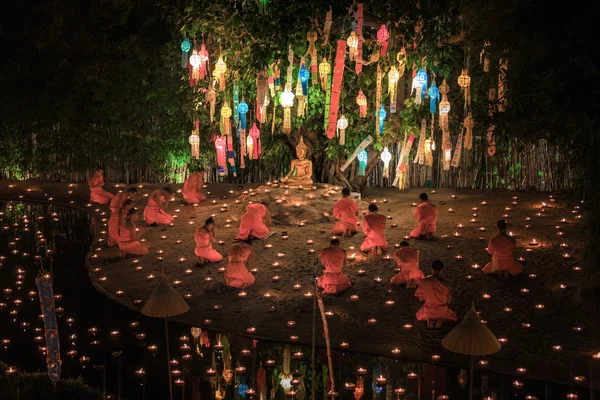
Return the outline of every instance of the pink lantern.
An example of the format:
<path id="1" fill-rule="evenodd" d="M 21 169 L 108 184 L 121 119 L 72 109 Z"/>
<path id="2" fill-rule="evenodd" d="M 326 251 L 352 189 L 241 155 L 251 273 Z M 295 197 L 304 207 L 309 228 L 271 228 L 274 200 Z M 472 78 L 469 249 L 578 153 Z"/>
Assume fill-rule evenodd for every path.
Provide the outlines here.
<path id="1" fill-rule="evenodd" d="M 260 156 L 261 150 L 260 131 L 255 122 L 253 126 L 250 130 L 249 133 L 249 137 L 252 139 L 253 143 L 252 155 L 248 154 L 248 156 L 252 159 L 256 159 Z"/>
<path id="2" fill-rule="evenodd" d="M 380 52 L 381 56 L 385 57 L 387 50 L 388 44 L 387 40 L 388 40 L 390 35 L 385 24 L 382 24 L 380 28 L 377 32 L 377 39 L 381 46 Z"/>

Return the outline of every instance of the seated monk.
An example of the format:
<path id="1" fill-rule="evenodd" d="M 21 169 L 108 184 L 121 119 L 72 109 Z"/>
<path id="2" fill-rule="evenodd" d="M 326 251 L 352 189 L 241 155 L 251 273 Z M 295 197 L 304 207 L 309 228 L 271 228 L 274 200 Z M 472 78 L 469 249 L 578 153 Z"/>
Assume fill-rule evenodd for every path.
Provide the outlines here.
<path id="1" fill-rule="evenodd" d="M 417 319 L 421 321 L 426 320 L 428 323 L 428 328 L 432 328 L 432 322 L 436 321 L 438 327 L 441 327 L 441 321 L 446 320 L 457 321 L 457 316 L 448 306 L 451 300 L 449 283 L 442 277 L 443 263 L 439 260 L 435 260 L 432 264 L 433 275 L 423 278 L 414 295 L 424 302 L 423 306 L 420 308 L 416 314 Z"/>
<path id="2" fill-rule="evenodd" d="M 220 262 L 223 258 L 220 253 L 213 249 L 212 244 L 216 242 L 215 231 L 215 224 L 214 220 L 211 216 L 205 222 L 204 226 L 198 227 L 195 233 L 195 239 L 196 245 L 194 253 L 199 257 L 199 263 L 203 264 L 207 262 L 215 263 Z"/>
<path id="3" fill-rule="evenodd" d="M 425 276 L 419 267 L 419 253 L 417 250 L 410 247 L 408 242 L 402 241 L 400 244 L 400 249 L 395 253 L 394 257 L 398 266 L 402 269 L 391 279 L 391 283 L 397 285 L 406 285 L 411 288 L 416 287 Z"/>
<path id="4" fill-rule="evenodd" d="M 119 240 L 119 230 L 123 225 L 125 220 L 128 213 L 134 206 L 133 200 L 129 199 L 122 206 L 119 211 L 112 211 L 108 221 L 108 240 L 107 242 L 108 246 L 113 246 L 118 244 Z"/>
<path id="5" fill-rule="evenodd" d="M 123 226 L 119 228 L 119 240 L 118 244 L 121 251 L 121 257 L 124 257 L 128 255 L 132 255 L 136 256 L 148 254 L 148 249 L 143 245 L 141 243 L 138 238 L 139 234 L 137 230 L 136 223 L 139 217 L 134 207 L 128 211 L 128 213 Z"/>
<path id="6" fill-rule="evenodd" d="M 362 223 L 362 230 L 367 236 L 361 245 L 360 250 L 366 253 L 369 253 L 373 255 L 378 255 L 387 250 L 388 246 L 384 233 L 387 219 L 384 215 L 378 214 L 378 208 L 376 204 L 371 203 L 368 208 L 368 213 L 364 215 Z"/>
<path id="7" fill-rule="evenodd" d="M 239 232 L 235 239 L 245 241 L 255 239 L 266 239 L 269 235 L 269 227 L 271 224 L 271 219 L 269 211 L 265 204 L 259 203 L 248 204 L 245 214 L 241 218 Z"/>
<path id="8" fill-rule="evenodd" d="M 523 266 L 514 260 L 514 253 L 516 249 L 516 240 L 505 233 L 507 229 L 507 224 L 505 220 L 499 220 L 497 224 L 499 234 L 491 238 L 488 244 L 487 251 L 492 257 L 492 261 L 487 264 L 483 269 L 483 272 L 487 274 L 498 273 L 499 278 L 503 276 L 508 277 L 509 274 L 513 276 L 517 275 L 523 272 Z"/>
<path id="9" fill-rule="evenodd" d="M 154 190 L 150 196 L 147 204 L 144 210 L 144 218 L 147 225 L 170 225 L 174 220 L 173 216 L 163 210 L 170 200 L 170 199 L 173 192 L 171 188 L 167 186 L 160 190 Z"/>
<path id="10" fill-rule="evenodd" d="M 225 275 L 226 285 L 228 286 L 242 289 L 252 285 L 256 279 L 254 277 L 247 269 L 245 264 L 247 261 L 250 266 L 254 266 L 254 260 L 253 251 L 251 245 L 245 242 L 231 244 L 228 254 L 228 263 L 226 267 Z"/>
<path id="11" fill-rule="evenodd" d="M 184 183 L 182 191 L 183 196 L 185 204 L 191 205 L 193 204 L 197 204 L 205 200 L 206 198 L 200 191 L 203 186 L 204 169 L 200 169 L 199 171 L 188 176 Z"/>
<path id="12" fill-rule="evenodd" d="M 340 240 L 334 237 L 330 242 L 330 246 L 322 250 L 319 254 L 320 262 L 325 266 L 325 270 L 322 276 L 317 279 L 318 286 L 322 289 L 324 294 L 334 294 L 339 293 L 349 288 L 351 285 L 350 279 L 342 272 L 342 268 L 346 265 L 346 251 L 340 247 Z"/>
<path id="13" fill-rule="evenodd" d="M 300 138 L 300 143 L 296 146 L 296 150 L 298 159 L 294 159 L 291 163 L 290 172 L 285 177 L 280 180 L 284 183 L 295 186 L 312 186 L 313 182 L 312 178 L 313 168 L 312 161 L 305 158 L 307 154 L 308 148 L 303 141 L 302 135 Z"/>
<path id="14" fill-rule="evenodd" d="M 122 208 L 126 201 L 133 200 L 138 190 L 133 185 L 126 192 L 120 191 L 113 197 L 110 203 L 110 208 L 111 212 L 118 212 Z"/>
<path id="15" fill-rule="evenodd" d="M 109 203 L 114 195 L 102 189 L 103 184 L 104 186 L 103 167 L 98 166 L 94 174 L 90 177 L 88 181 L 88 185 L 90 189 L 90 202 L 94 203 L 103 204 Z"/>
<path id="16" fill-rule="evenodd" d="M 419 222 L 417 227 L 411 231 L 410 236 L 412 238 L 424 240 L 429 240 L 434 239 L 433 235 L 436 231 L 437 211 L 437 207 L 428 201 L 428 197 L 426 193 L 421 193 L 419 196 L 420 202 L 415 211 L 415 217 Z"/>
<path id="17" fill-rule="evenodd" d="M 333 215 L 338 219 L 333 228 L 333 234 L 344 236 L 352 236 L 358 232 L 358 224 L 357 226 L 358 218 L 358 206 L 356 202 L 349 198 L 350 196 L 350 191 L 347 187 L 342 190 L 342 198 L 336 201 L 333 208 Z"/>

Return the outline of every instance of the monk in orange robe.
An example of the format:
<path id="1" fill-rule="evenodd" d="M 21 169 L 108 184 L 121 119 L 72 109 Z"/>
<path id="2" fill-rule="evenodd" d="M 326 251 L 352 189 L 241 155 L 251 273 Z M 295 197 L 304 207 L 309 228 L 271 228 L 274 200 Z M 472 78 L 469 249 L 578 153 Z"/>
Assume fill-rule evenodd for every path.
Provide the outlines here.
<path id="1" fill-rule="evenodd" d="M 147 225 L 170 225 L 174 219 L 172 215 L 164 211 L 164 209 L 169 202 L 173 192 L 170 187 L 165 187 L 161 190 L 154 190 L 149 197 L 148 202 L 144 210 L 144 218 Z"/>
<path id="2" fill-rule="evenodd" d="M 129 200 L 133 200 L 137 192 L 136 188 L 132 186 L 126 192 L 120 191 L 113 197 L 110 203 L 110 208 L 111 212 L 118 212 L 123 206 L 125 202 Z"/>
<path id="3" fill-rule="evenodd" d="M 215 263 L 220 262 L 223 258 L 220 253 L 213 249 L 212 244 L 216 242 L 215 231 L 215 220 L 211 217 L 205 221 L 204 226 L 198 227 L 195 233 L 195 239 L 196 245 L 194 253 L 199 257 L 199 263 L 203 264 L 207 262 Z"/>
<path id="4" fill-rule="evenodd" d="M 384 215 L 378 214 L 378 209 L 377 204 L 371 203 L 368 208 L 368 213 L 364 215 L 362 223 L 362 230 L 367 236 L 361 245 L 360 250 L 366 253 L 369 253 L 373 255 L 378 255 L 387 250 L 388 246 L 384 233 L 386 224 L 386 218 Z"/>
<path id="5" fill-rule="evenodd" d="M 358 224 L 357 226 L 358 218 L 358 204 L 350 198 L 350 191 L 347 187 L 342 190 L 342 198 L 336 201 L 333 208 L 333 215 L 338 219 L 333 228 L 333 234 L 344 236 L 352 236 L 358 232 Z"/>
<path id="6" fill-rule="evenodd" d="M 424 240 L 430 240 L 435 239 L 433 235 L 436 231 L 437 211 L 437 207 L 428 201 L 428 197 L 426 193 L 421 193 L 419 197 L 421 203 L 416 207 L 415 216 L 418 222 L 418 226 L 410 232 L 410 237 L 412 238 Z"/>
<path id="7" fill-rule="evenodd" d="M 133 200 L 129 199 L 122 206 L 119 211 L 112 211 L 108 221 L 108 246 L 118 245 L 120 232 L 119 234 L 120 227 L 123 227 L 127 214 L 134 206 Z"/>
<path id="8" fill-rule="evenodd" d="M 405 241 L 400 243 L 400 249 L 395 253 L 394 257 L 398 266 L 402 269 L 391 279 L 391 283 L 397 285 L 406 285 L 411 288 L 416 287 L 425 276 L 419 267 L 419 253 L 416 249 L 409 247 L 409 243 Z"/>
<path id="9" fill-rule="evenodd" d="M 457 316 L 448 306 L 451 300 L 450 287 L 448 282 L 442 276 L 443 264 L 439 259 L 432 262 L 433 275 L 423 278 L 414 295 L 425 303 L 423 305 L 416 314 L 417 319 L 421 321 L 427 320 L 429 328 L 433 327 L 433 321 L 437 322 L 436 326 L 441 327 L 441 321 L 446 320 L 457 321 Z"/>
<path id="10" fill-rule="evenodd" d="M 349 288 L 352 285 L 350 279 L 342 272 L 342 268 L 346 265 L 346 251 L 340 247 L 340 240 L 334 237 L 330 242 L 330 246 L 320 251 L 319 256 L 321 263 L 325 266 L 325 270 L 322 276 L 317 279 L 318 286 L 322 289 L 324 294 L 334 294 L 342 292 Z"/>
<path id="11" fill-rule="evenodd" d="M 250 266 L 254 266 L 254 260 L 253 251 L 251 245 L 245 242 L 231 244 L 228 254 L 228 263 L 226 267 L 225 275 L 226 285 L 228 286 L 242 289 L 252 285 L 255 280 L 254 276 L 246 269 L 246 261 Z"/>
<path id="12" fill-rule="evenodd" d="M 245 241 L 255 239 L 264 239 L 268 237 L 270 232 L 268 227 L 271 225 L 271 219 L 269 210 L 263 203 L 254 203 L 248 205 L 244 214 L 241 218 L 239 232 L 235 239 Z"/>
<path id="13" fill-rule="evenodd" d="M 200 191 L 203 186 L 204 169 L 200 169 L 199 171 L 188 176 L 184 183 L 182 191 L 184 202 L 189 205 L 193 204 L 197 204 L 205 200 L 206 198 Z"/>
<path id="14" fill-rule="evenodd" d="M 148 254 L 148 250 L 139 240 L 139 233 L 137 230 L 136 223 L 139 217 L 135 208 L 131 208 L 128 212 L 123 226 L 119 228 L 119 240 L 118 244 L 121 251 L 121 258 L 130 255 L 138 256 Z"/>
<path id="15" fill-rule="evenodd" d="M 509 274 L 513 276 L 517 275 L 523 272 L 523 266 L 514 260 L 514 255 L 516 248 L 516 240 L 505 233 L 507 229 L 507 224 L 505 220 L 499 220 L 497 224 L 499 234 L 491 238 L 488 244 L 487 251 L 492 257 L 492 261 L 487 264 L 483 269 L 483 272 L 487 274 L 498 273 L 498 277 L 508 277 Z"/>
<path id="16" fill-rule="evenodd" d="M 88 180 L 88 185 L 90 189 L 90 202 L 94 203 L 103 204 L 109 203 L 114 195 L 102 189 L 104 183 L 103 168 L 98 166 L 95 172 Z"/>

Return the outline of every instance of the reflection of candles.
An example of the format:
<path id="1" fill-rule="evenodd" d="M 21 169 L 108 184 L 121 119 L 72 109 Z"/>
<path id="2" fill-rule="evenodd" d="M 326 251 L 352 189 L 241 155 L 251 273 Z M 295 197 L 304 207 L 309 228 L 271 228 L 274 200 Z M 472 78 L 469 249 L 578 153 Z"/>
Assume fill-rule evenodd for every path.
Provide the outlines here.
<path id="1" fill-rule="evenodd" d="M 263 297 L 268 298 L 272 297 L 272 295 L 268 292 L 264 294 Z"/>
<path id="2" fill-rule="evenodd" d="M 376 378 L 377 385 L 379 386 L 383 386 L 387 384 L 387 379 L 380 375 L 380 376 Z"/>
<path id="3" fill-rule="evenodd" d="M 505 312 L 512 312 L 512 308 L 510 307 L 504 307 L 503 310 Z"/>
<path id="4" fill-rule="evenodd" d="M 312 239 L 308 239 L 306 243 L 309 245 L 315 244 L 314 243 L 314 241 Z"/>
<path id="5" fill-rule="evenodd" d="M 411 324 L 404 324 L 403 327 L 405 329 L 412 329 L 413 327 L 413 325 Z"/>
<path id="6" fill-rule="evenodd" d="M 453 236 L 458 237 L 460 237 L 460 233 L 456 232 L 453 234 Z"/>
<path id="7" fill-rule="evenodd" d="M 360 276 L 364 276 L 366 273 L 366 271 L 362 269 L 359 269 L 357 272 L 358 275 Z"/>
<path id="8" fill-rule="evenodd" d="M 290 328 L 294 328 L 296 326 L 296 322 L 294 321 L 288 321 L 287 323 L 287 327 Z"/>
<path id="9" fill-rule="evenodd" d="M 541 304 L 536 304 L 535 307 L 536 309 L 540 310 L 545 308 L 544 304 L 543 304 L 539 303 Z"/>
<path id="10" fill-rule="evenodd" d="M 367 369 L 362 367 L 357 368 L 357 372 L 356 370 L 357 375 L 366 375 L 367 373 Z"/>
<path id="11" fill-rule="evenodd" d="M 579 266 L 573 266 L 572 270 L 573 269 L 575 271 L 580 271 L 583 269 Z"/>
<path id="12" fill-rule="evenodd" d="M 374 318 L 371 318 L 367 320 L 368 324 L 376 324 L 377 322 L 378 321 Z"/>
<path id="13" fill-rule="evenodd" d="M 276 275 L 272 277 L 272 281 L 275 282 L 279 282 L 280 278 L 280 277 Z"/>
<path id="14" fill-rule="evenodd" d="M 359 298 L 359 296 L 357 295 L 351 295 L 350 298 L 351 301 L 357 301 Z"/>
<path id="15" fill-rule="evenodd" d="M 483 298 L 487 300 L 491 298 L 491 295 L 487 293 L 484 293 L 482 296 Z"/>
<path id="16" fill-rule="evenodd" d="M 306 298 L 311 298 L 313 295 L 310 291 L 304 294 L 305 299 Z"/>
<path id="17" fill-rule="evenodd" d="M 340 348 L 346 349 L 347 348 L 350 346 L 348 342 L 341 342 L 340 344 Z"/>
<path id="18" fill-rule="evenodd" d="M 455 258 L 457 260 L 462 260 L 463 258 L 463 256 L 461 255 L 456 255 Z"/>
<path id="19" fill-rule="evenodd" d="M 469 220 L 471 221 L 469 222 L 473 223 L 477 222 L 477 219 L 475 218 L 473 218 Z"/>
<path id="20" fill-rule="evenodd" d="M 242 291 L 238 293 L 238 296 L 241 297 L 245 297 L 247 296 L 247 292 L 243 291 Z"/>
<path id="21" fill-rule="evenodd" d="M 454 211 L 454 209 L 452 208 L 448 208 L 448 210 L 446 210 L 450 213 L 453 213 Z"/>
<path id="22" fill-rule="evenodd" d="M 520 291 L 525 294 L 529 292 L 529 289 L 527 288 L 522 288 Z"/>
<path id="23" fill-rule="evenodd" d="M 477 263 L 475 264 L 474 264 L 470 267 L 474 269 L 479 269 L 480 267 Z"/>
<path id="24" fill-rule="evenodd" d="M 381 283 L 382 281 L 383 280 L 379 277 L 375 277 L 377 278 L 374 278 L 374 282 L 377 283 Z"/>
<path id="25" fill-rule="evenodd" d="M 465 279 L 469 281 L 471 281 L 473 279 L 473 275 L 468 275 L 464 277 L 466 278 Z"/>
<path id="26" fill-rule="evenodd" d="M 483 367 L 487 366 L 490 363 L 486 360 L 479 360 L 478 364 Z"/>
<path id="27" fill-rule="evenodd" d="M 302 284 L 294 284 L 293 287 L 294 290 L 300 290 L 302 286 L 300 285 Z"/>
<path id="28" fill-rule="evenodd" d="M 385 303 L 386 306 L 391 306 L 395 304 L 395 301 L 393 300 L 387 300 Z"/>
<path id="29" fill-rule="evenodd" d="M 411 372 L 407 374 L 407 376 L 409 379 L 413 379 L 417 378 L 418 374 L 417 376 L 417 373 L 413 372 Z"/>
<path id="30" fill-rule="evenodd" d="M 416 207 L 417 205 L 417 203 L 413 203 L 415 202 L 411 203 L 412 208 L 413 207 Z"/>
<path id="31" fill-rule="evenodd" d="M 559 352 L 557 351 L 562 351 L 562 346 L 558 345 L 556 345 L 552 346 L 552 348 L 553 350 Z"/>

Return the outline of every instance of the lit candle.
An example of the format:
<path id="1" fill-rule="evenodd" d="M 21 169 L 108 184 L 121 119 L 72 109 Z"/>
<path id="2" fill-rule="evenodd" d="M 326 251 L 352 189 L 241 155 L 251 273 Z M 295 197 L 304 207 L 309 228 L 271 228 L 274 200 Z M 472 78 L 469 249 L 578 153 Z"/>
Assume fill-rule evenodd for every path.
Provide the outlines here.
<path id="1" fill-rule="evenodd" d="M 380 375 L 380 376 L 376 378 L 377 386 L 383 386 L 387 384 L 387 379 Z"/>

